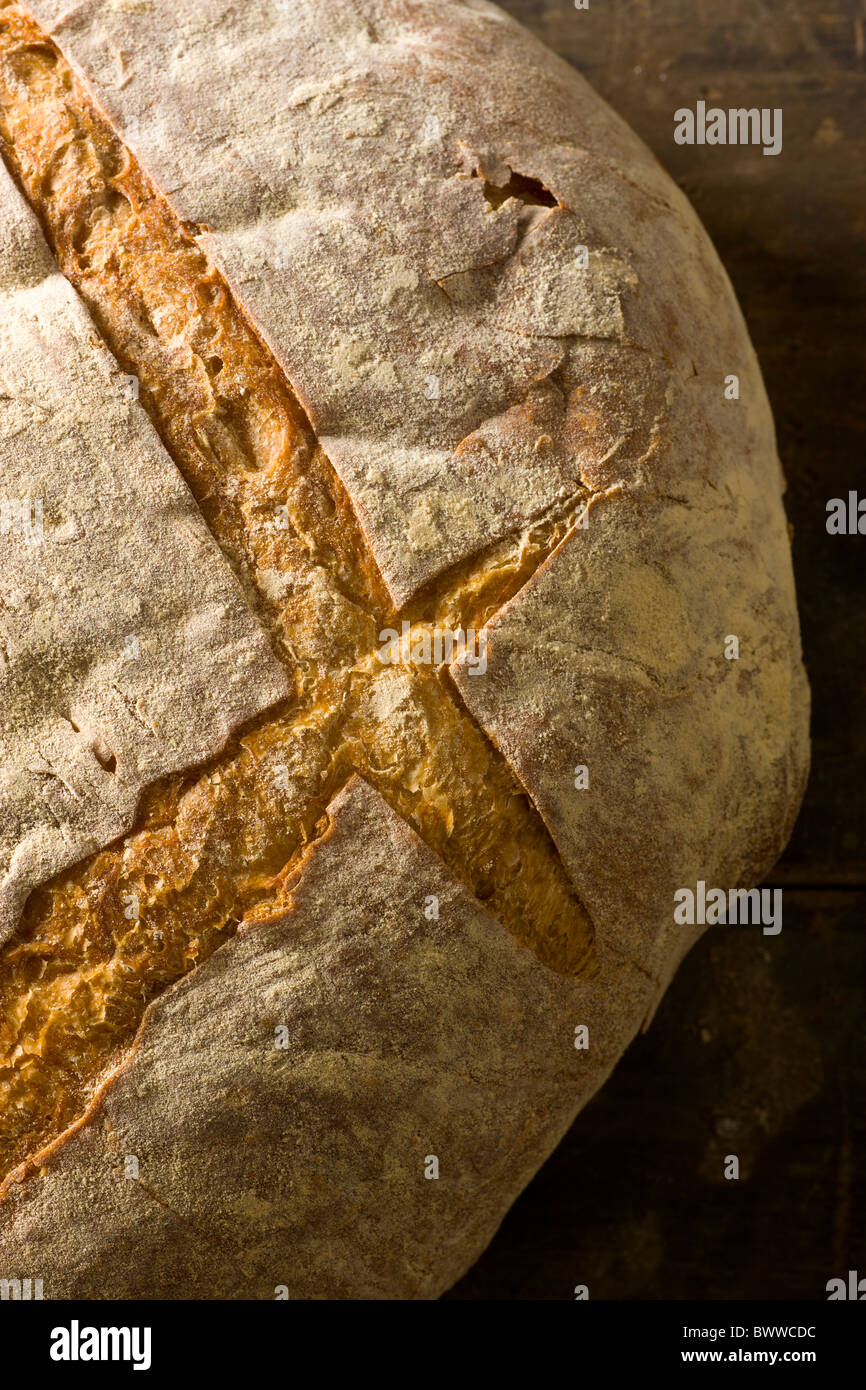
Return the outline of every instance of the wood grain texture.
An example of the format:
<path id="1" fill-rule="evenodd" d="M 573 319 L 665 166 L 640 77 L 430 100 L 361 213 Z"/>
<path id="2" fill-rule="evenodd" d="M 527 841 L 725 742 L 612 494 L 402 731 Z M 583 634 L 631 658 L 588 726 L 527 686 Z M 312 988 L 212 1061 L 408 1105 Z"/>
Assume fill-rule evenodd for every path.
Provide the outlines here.
<path id="1" fill-rule="evenodd" d="M 813 691 L 813 767 L 809 790 L 790 847 L 771 877 L 785 889 L 785 926 L 776 939 L 729 927 L 710 932 L 682 968 L 652 1024 L 518 1203 L 483 1259 L 449 1296 L 456 1299 L 571 1299 L 575 1284 L 588 1283 L 591 1298 L 825 1298 L 826 1280 L 864 1262 L 863 1014 L 866 803 L 863 785 L 866 604 L 863 538 L 827 535 L 826 502 L 866 484 L 863 461 L 866 156 L 866 8 L 853 0 L 735 0 L 721 7 L 704 0 L 592 0 L 586 12 L 568 3 L 504 0 L 502 5 L 577 67 L 646 142 L 691 199 L 725 262 L 747 319 L 770 395 L 786 474 L 805 654 Z M 782 107 L 784 149 L 773 159 L 754 148 L 677 146 L 672 113 L 700 99 L 723 107 Z M 724 1153 L 742 1158 L 739 1184 L 721 1178 Z"/>

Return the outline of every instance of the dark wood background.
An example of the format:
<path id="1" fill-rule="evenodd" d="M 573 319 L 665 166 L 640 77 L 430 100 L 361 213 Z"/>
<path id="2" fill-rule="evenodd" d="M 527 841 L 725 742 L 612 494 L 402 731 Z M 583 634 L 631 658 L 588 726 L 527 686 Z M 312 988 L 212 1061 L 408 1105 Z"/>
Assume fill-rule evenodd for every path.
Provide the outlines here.
<path id="1" fill-rule="evenodd" d="M 774 409 L 788 492 L 806 660 L 813 688 L 813 767 L 807 798 L 789 848 L 770 878 L 784 889 L 784 928 L 775 939 L 735 928 L 708 933 L 681 968 L 648 1033 L 634 1043 L 615 1073 L 517 1203 L 479 1264 L 447 1297 L 454 1299 L 571 1299 L 578 1283 L 595 1299 L 826 1299 L 826 1281 L 855 1267 L 866 1277 L 866 1134 L 863 1005 L 866 988 L 866 759 L 866 537 L 828 536 L 825 502 L 854 488 L 866 497 L 864 374 L 866 347 L 866 5 L 863 0 L 594 0 L 584 12 L 567 0 L 503 0 L 505 8 L 572 63 L 643 138 L 694 203 L 731 276 L 751 330 Z M 721 106 L 783 108 L 783 151 L 773 159 L 758 148 L 675 146 L 672 112 L 701 98 Z M 740 1155 L 741 1180 L 723 1179 L 723 1155 Z"/>

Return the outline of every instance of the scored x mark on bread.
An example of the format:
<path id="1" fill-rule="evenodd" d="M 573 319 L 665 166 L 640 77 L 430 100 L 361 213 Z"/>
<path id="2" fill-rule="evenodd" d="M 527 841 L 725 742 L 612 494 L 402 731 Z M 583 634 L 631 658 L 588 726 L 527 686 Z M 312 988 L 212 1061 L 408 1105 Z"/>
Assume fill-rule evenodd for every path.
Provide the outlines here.
<path id="1" fill-rule="evenodd" d="M 295 682 L 294 696 L 239 734 L 201 774 L 176 775 L 147 795 L 134 832 L 34 896 L 0 970 L 7 1063 L 2 1070 L 6 1168 L 76 1117 L 98 1078 L 132 1039 L 147 1001 L 211 952 L 240 922 L 278 913 L 304 852 L 331 800 L 354 771 L 360 771 L 442 856 L 457 877 L 546 962 L 570 974 L 589 964 L 592 928 L 536 811 L 504 760 L 466 711 L 448 677 L 433 668 L 382 665 L 379 634 L 395 613 L 349 503 L 280 367 L 239 309 L 228 285 L 94 107 L 65 61 L 30 19 L 15 8 L 0 16 L 5 153 L 48 236 L 60 268 L 79 293 L 119 363 L 139 382 L 140 398 Z M 405 612 L 422 626 L 477 627 L 526 582 L 584 506 L 589 492 L 580 488 L 558 515 L 429 586 Z M 264 705 L 273 698 L 274 673 L 266 673 Z M 74 1037 L 74 1068 L 63 1062 Z M 114 1026 L 102 1023 L 107 1004 Z"/>
<path id="2" fill-rule="evenodd" d="M 162 779 L 144 797 L 136 833 L 35 892 L 3 957 L 3 1001 L 13 1046 L 10 1161 L 60 1134 L 7 1180 L 0 1220 L 0 1261 L 49 1273 L 54 1295 L 266 1296 L 286 1278 L 300 1296 L 439 1293 L 487 1241 L 505 1209 L 627 1045 L 696 935 L 672 924 L 673 891 L 694 881 L 756 883 L 784 844 L 806 777 L 808 707 L 771 415 L 747 333 L 722 267 L 686 201 L 639 142 L 572 71 L 494 7 L 439 0 L 297 0 L 290 13 L 214 0 L 160 7 L 33 0 L 87 88 L 17 6 L 1 6 L 4 153 L 96 323 L 87 363 L 101 361 L 106 430 L 150 440 L 137 480 L 167 484 L 142 613 L 141 648 L 188 731 L 209 721 L 158 648 L 179 627 L 203 662 L 219 658 L 220 714 L 234 685 L 264 709 L 267 674 L 233 684 L 215 591 L 243 618 L 248 651 L 265 624 L 297 686 L 287 701 L 244 727 L 203 770 Z M 489 626 L 485 677 L 443 672 L 381 665 L 375 644 L 390 599 L 421 624 Z M 141 712 L 133 698 L 112 728 L 70 704 L 59 739 L 107 790 L 129 769 L 146 734 L 115 740 Z M 64 381 L 63 332 L 35 319 L 36 352 L 2 406 L 15 442 L 36 384 Z M 104 341 L 134 378 L 223 552 L 208 536 L 140 408 L 118 409 Z M 50 263 L 45 285 L 80 327 L 88 317 Z M 173 527 L 199 537 L 201 605 Z M 428 1134 L 443 1153 L 443 1183 L 418 1181 Z M 39 767 L 58 798 L 54 745 L 46 745 Z M 151 186 L 110 129 L 118 128 L 154 176 Z M 568 529 L 574 511 L 592 494 L 591 526 Z M 87 1105 L 87 1078 L 122 1058 Z M 301 401 L 344 487 L 338 487 L 297 402 Z M 721 382 L 736 370 L 741 399 L 725 401 Z M 124 1154 L 142 1157 L 140 1178 L 126 1181 Z M 16 294 L 34 267 L 11 259 Z M 738 634 L 739 660 L 724 659 L 724 633 Z M 421 911 L 428 892 L 441 897 L 439 921 Z M 283 1021 L 288 1049 L 274 1050 L 271 1024 Z M 591 791 L 572 781 L 576 763 L 589 767 Z"/>

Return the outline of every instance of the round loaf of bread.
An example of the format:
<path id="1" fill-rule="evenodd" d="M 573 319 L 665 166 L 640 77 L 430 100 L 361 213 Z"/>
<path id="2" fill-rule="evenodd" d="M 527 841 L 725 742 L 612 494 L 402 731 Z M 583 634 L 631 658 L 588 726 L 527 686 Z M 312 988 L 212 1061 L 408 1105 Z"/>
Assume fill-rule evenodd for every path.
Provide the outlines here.
<path id="1" fill-rule="evenodd" d="M 39 0 L 0 8 L 0 1278 L 42 1280 L 46 1299 L 436 1298 L 473 1263 L 515 1199 L 654 1010 L 679 961 L 704 929 L 707 895 L 741 906 L 786 844 L 808 773 L 808 702 L 774 428 L 757 361 L 725 271 L 685 198 L 637 138 L 573 70 L 485 0 L 178 0 L 150 5 Z"/>

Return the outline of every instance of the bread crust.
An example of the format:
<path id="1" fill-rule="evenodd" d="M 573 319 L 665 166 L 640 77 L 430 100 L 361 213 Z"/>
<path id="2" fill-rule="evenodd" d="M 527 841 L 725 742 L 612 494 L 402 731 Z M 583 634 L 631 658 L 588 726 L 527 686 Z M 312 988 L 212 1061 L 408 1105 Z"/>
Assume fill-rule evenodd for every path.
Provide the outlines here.
<path id="1" fill-rule="evenodd" d="M 86 1120 L 40 1156 L 27 1180 L 7 1181 L 0 1234 L 0 1268 L 43 1271 L 45 1298 L 274 1298 L 284 1287 L 291 1298 L 434 1298 L 455 1281 L 483 1250 L 510 1204 L 569 1124 L 575 1105 L 594 1093 L 629 1040 L 648 995 L 648 982 L 633 966 L 619 969 L 619 996 L 555 975 L 491 919 L 389 805 L 361 779 L 353 779 L 331 804 L 328 829 L 311 849 L 286 913 L 240 931 L 229 943 L 149 1008 L 133 1053 L 96 1100 Z M 576 1025 L 589 1026 L 591 1049 L 574 1048 Z M 431 1155 L 439 1160 L 439 1178 L 424 1177 Z M 438 900 L 438 917 L 424 915 L 431 896 Z"/>
<path id="2" fill-rule="evenodd" d="M 14 932 L 27 894 L 57 872 L 114 839 L 132 825 L 143 786 L 218 752 L 236 727 L 290 692 L 286 672 L 139 403 L 124 396 L 125 379 L 68 282 L 59 274 L 35 218 L 0 164 L 0 438 L 3 502 L 27 503 L 30 522 L 10 512 L 0 534 L 3 593 L 0 639 L 3 721 L 0 730 L 0 944 Z"/>
<path id="3" fill-rule="evenodd" d="M 808 764 L 808 686 L 797 653 L 799 641 L 788 545 L 776 498 L 742 482 L 739 493 L 696 492 L 694 502 L 635 491 L 602 497 L 592 505 L 586 529 L 575 529 L 488 627 L 488 677 L 478 682 L 460 662 L 450 670 L 469 708 L 531 790 L 607 952 L 626 955 L 652 978 L 659 998 L 681 958 L 698 936 L 673 920 L 674 893 L 698 881 L 730 888 L 760 883 L 786 844 L 805 786 Z M 577 791 L 573 772 L 586 768 L 588 785 Z M 730 635 L 739 642 L 736 660 L 724 654 Z"/>
<path id="4" fill-rule="evenodd" d="M 139 383 L 142 402 L 291 673 L 293 698 L 240 731 L 218 757 L 149 788 L 131 833 L 31 895 L 15 941 L 0 959 L 0 1178 L 79 1118 L 102 1077 L 131 1045 L 148 1001 L 202 961 L 259 909 L 272 907 L 329 801 L 354 767 L 369 779 L 500 921 L 557 970 L 578 974 L 591 956 L 592 930 L 542 822 L 502 758 L 448 691 L 445 676 L 407 654 L 394 665 L 381 659 L 376 634 L 390 618 L 374 562 L 365 549 L 350 504 L 287 383 L 221 277 L 99 113 L 52 42 L 20 8 L 0 10 L 0 136 L 5 157 L 46 231 L 60 268 L 81 296 L 112 351 Z M 517 588 L 567 526 L 567 515 L 509 539 L 400 616 L 426 638 L 434 621 L 475 626 Z"/>
<path id="5" fill-rule="evenodd" d="M 332 0 L 238 8 L 228 0 L 178 0 L 168 20 L 160 8 L 118 8 L 106 0 L 38 0 L 33 9 L 205 250 L 215 257 L 303 402 L 322 445 L 351 496 L 394 603 L 402 604 L 438 574 L 577 492 L 633 483 L 671 492 L 684 475 L 718 486 L 720 461 L 758 470 L 776 492 L 781 484 L 771 420 L 757 364 L 727 277 L 688 202 L 633 133 L 595 95 L 579 75 L 495 7 L 430 0 L 420 3 Z M 499 200 L 513 173 L 535 182 L 536 193 Z M 725 402 L 721 386 L 728 371 L 740 374 L 740 402 Z"/>
<path id="6" fill-rule="evenodd" d="M 354 780 L 330 803 L 330 827 L 301 865 L 287 911 L 252 924 L 149 1008 L 133 1051 L 75 1127 L 7 1182 L 0 1220 L 0 1255 L 10 1274 L 43 1276 L 48 1297 L 271 1297 L 281 1284 L 295 1297 L 435 1297 L 474 1260 L 508 1206 L 653 1008 L 695 931 L 673 930 L 673 892 L 700 878 L 750 886 L 782 849 L 802 794 L 808 763 L 808 704 L 772 420 L 754 354 L 724 270 L 686 201 L 637 140 L 576 75 L 491 5 L 331 0 L 246 11 L 215 0 L 162 12 L 40 0 L 32 7 L 227 278 L 296 390 L 350 495 L 395 604 L 421 597 L 438 577 L 571 499 L 590 497 L 585 518 L 491 622 L 486 678 L 452 667 L 454 687 L 541 812 L 595 926 L 594 972 L 577 981 L 557 976 L 505 934 L 372 788 Z M 425 1125 L 453 1164 L 456 1187 L 425 1179 L 417 1161 Z M 264 1034 L 284 1013 L 290 1026 L 285 1064 Z M 125 1153 L 144 1157 L 139 1180 L 120 1175 Z M 431 894 L 448 906 L 436 924 L 421 907 Z M 740 638 L 740 661 L 725 661 L 726 634 Z M 574 1027 L 589 1026 L 589 1051 L 574 1048 Z M 727 374 L 739 376 L 739 400 L 724 399 Z M 589 767 L 589 789 L 574 786 L 575 765 Z M 334 1057 L 355 1058 L 351 1085 Z M 225 1009 L 227 1042 L 212 1022 Z M 136 1240 L 137 1270 L 122 1242 Z"/>

